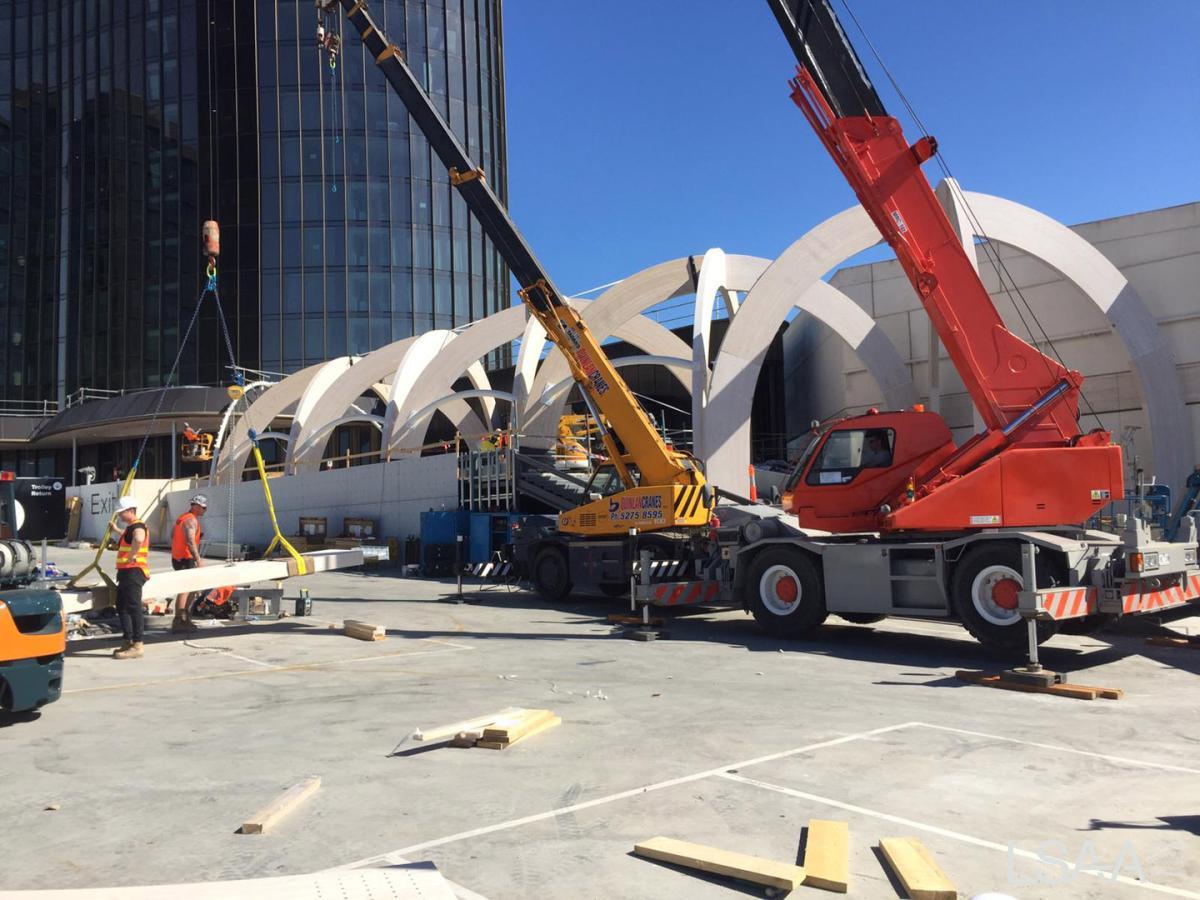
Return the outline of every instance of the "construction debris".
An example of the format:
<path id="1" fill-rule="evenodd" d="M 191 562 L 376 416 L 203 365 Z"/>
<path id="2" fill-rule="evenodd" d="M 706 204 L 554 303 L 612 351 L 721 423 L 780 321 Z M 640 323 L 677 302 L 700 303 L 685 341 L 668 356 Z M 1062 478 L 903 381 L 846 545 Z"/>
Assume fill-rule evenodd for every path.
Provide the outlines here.
<path id="1" fill-rule="evenodd" d="M 319 776 L 312 776 L 293 786 L 245 822 L 238 832 L 242 834 L 264 834 L 316 792 L 320 788 L 321 780 Z"/>
<path id="2" fill-rule="evenodd" d="M 1123 691 L 1119 689 L 1107 688 L 1067 683 L 1040 685 L 1024 683 L 1005 679 L 1001 676 L 972 670 L 958 670 L 954 676 L 960 680 L 983 686 L 1022 692 L 1047 694 L 1075 699 L 1094 700 L 1098 698 L 1117 700 L 1123 698 Z"/>
<path id="3" fill-rule="evenodd" d="M 635 845 L 634 851 L 636 855 L 774 888 L 792 891 L 805 882 L 805 870 L 799 866 L 660 836 Z"/>
<path id="4" fill-rule="evenodd" d="M 911 900 L 957 900 L 957 891 L 948 877 L 940 868 L 930 853 L 918 839 L 903 838 L 884 838 L 880 840 L 880 849 Z"/>
<path id="5" fill-rule="evenodd" d="M 378 641 L 386 639 L 386 628 L 380 625 L 376 625 L 355 620 L 345 620 L 343 624 L 343 633 L 347 636 L 360 640 L 369 641 Z"/>
<path id="6" fill-rule="evenodd" d="M 805 885 L 843 894 L 848 891 L 849 869 L 849 832 L 848 823 L 844 821 L 811 819 L 808 824 L 807 839 L 804 858 Z"/>

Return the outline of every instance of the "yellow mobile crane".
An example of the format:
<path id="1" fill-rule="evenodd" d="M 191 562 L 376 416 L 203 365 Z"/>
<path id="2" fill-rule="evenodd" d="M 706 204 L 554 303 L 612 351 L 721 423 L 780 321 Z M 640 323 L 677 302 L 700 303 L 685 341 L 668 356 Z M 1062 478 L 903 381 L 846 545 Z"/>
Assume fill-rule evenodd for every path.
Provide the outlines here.
<path id="1" fill-rule="evenodd" d="M 697 531 L 710 525 L 713 497 L 698 462 L 687 453 L 667 446 L 580 316 L 555 287 L 486 180 L 485 173 L 473 163 L 408 66 L 400 49 L 377 27 L 364 0 L 317 0 L 317 45 L 335 60 L 341 44 L 335 12 L 340 5 L 367 49 L 449 173 L 449 177 L 520 284 L 519 295 L 566 360 L 599 432 L 612 468 L 594 475 L 584 504 L 558 514 L 557 526 L 523 534 L 519 547 L 535 587 L 548 598 L 559 599 L 573 589 L 614 593 L 628 585 L 633 560 L 647 544 L 613 538 L 644 532 L 653 533 L 656 554 L 671 553 L 671 542 L 684 546 Z"/>

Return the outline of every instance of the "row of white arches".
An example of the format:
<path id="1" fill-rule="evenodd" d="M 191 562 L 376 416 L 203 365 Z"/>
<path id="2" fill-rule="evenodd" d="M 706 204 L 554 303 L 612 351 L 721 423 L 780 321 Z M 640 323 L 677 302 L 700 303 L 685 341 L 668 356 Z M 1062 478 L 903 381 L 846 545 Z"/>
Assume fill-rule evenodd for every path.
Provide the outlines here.
<path id="1" fill-rule="evenodd" d="M 847 260 L 880 242 L 877 230 L 861 207 L 852 207 L 815 226 L 774 260 L 710 250 L 701 257 L 682 257 L 652 266 L 615 284 L 593 301 L 574 300 L 597 339 L 620 338 L 644 354 L 619 360 L 620 365 L 653 363 L 665 366 L 690 392 L 695 452 L 706 463 L 710 480 L 738 494 L 747 491 L 750 454 L 748 411 L 763 359 L 777 330 L 795 307 L 825 323 L 851 347 L 874 378 L 888 408 L 904 408 L 919 400 L 907 365 L 875 321 L 849 297 L 823 279 Z M 337 425 L 368 421 L 380 430 L 383 459 L 421 447 L 433 412 L 440 411 L 465 432 L 490 429 L 498 400 L 510 403 L 512 423 L 531 442 L 550 442 L 571 387 L 566 361 L 555 351 L 544 357 L 545 331 L 517 305 L 454 332 L 437 330 L 393 343 L 361 357 L 343 357 L 305 368 L 262 391 L 226 436 L 212 471 L 214 482 L 225 482 L 245 467 L 252 431 L 268 435 L 276 418 L 290 414 L 293 422 L 284 442 L 284 473 L 317 471 L 328 438 Z M 1040 259 L 1077 286 L 1105 314 L 1126 347 L 1140 383 L 1152 437 L 1154 466 L 1162 479 L 1178 482 L 1190 471 L 1194 448 L 1173 357 L 1155 319 L 1118 269 L 1093 246 L 1065 226 L 1032 209 L 995 196 L 963 191 L 951 179 L 938 184 L 937 193 L 972 259 L 976 248 L 964 205 L 990 241 L 1014 247 Z M 695 293 L 692 346 L 643 313 L 662 301 Z M 520 339 L 512 392 L 494 390 L 481 362 L 487 353 Z M 719 297 L 731 321 L 715 357 L 711 351 L 711 326 Z M 359 398 L 372 392 L 386 404 L 383 416 L 360 409 Z M 455 392 L 453 385 L 465 376 L 472 387 Z"/>

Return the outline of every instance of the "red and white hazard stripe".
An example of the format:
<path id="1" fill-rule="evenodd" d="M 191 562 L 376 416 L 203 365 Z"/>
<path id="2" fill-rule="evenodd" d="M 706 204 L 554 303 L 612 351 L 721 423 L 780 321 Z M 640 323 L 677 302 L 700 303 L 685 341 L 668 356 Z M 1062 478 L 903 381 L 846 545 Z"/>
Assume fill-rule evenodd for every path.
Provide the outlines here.
<path id="1" fill-rule="evenodd" d="M 656 584 L 651 591 L 651 603 L 660 606 L 691 605 L 712 602 L 720 596 L 721 582 L 713 581 L 689 581 L 685 582 Z"/>
<path id="2" fill-rule="evenodd" d="M 1122 613 L 1133 614 L 1173 608 L 1200 598 L 1200 574 L 1189 576 L 1184 583 L 1157 590 L 1139 591 L 1137 583 L 1129 583 L 1124 586 L 1122 600 Z M 1051 589 L 1039 591 L 1039 605 L 1051 618 L 1059 620 L 1079 617 L 1096 613 L 1099 608 L 1099 591 L 1094 587 L 1077 587 L 1066 589 Z"/>

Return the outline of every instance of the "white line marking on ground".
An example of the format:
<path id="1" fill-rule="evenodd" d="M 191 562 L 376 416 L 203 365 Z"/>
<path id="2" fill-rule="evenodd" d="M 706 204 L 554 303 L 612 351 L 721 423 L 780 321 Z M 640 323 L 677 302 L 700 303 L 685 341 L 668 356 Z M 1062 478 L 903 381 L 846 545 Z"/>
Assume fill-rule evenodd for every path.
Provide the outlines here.
<path id="1" fill-rule="evenodd" d="M 955 831 L 861 807 L 825 797 L 723 771 L 716 773 L 717 777 L 771 791 L 799 799 L 803 799 L 926 832 L 981 847 L 1044 863 L 1044 859 L 1034 852 L 997 843 Z M 1119 875 L 1114 880 L 1127 885 L 1176 896 L 1200 900 L 1200 894 L 1177 888 Z M 1062 864 L 1078 873 L 1086 874 L 1106 880 L 1113 880 L 1110 874 L 1086 868 L 1077 869 L 1070 861 L 1062 860 Z"/>
<path id="2" fill-rule="evenodd" d="M 407 846 L 388 853 L 373 856 L 336 868 L 351 868 L 387 862 L 447 844 L 525 825 L 655 791 L 705 779 L 731 768 L 742 768 L 864 739 L 912 727 L 921 723 L 907 722 L 853 734 L 754 758 L 730 763 L 703 771 L 611 794 L 591 800 L 514 819 Z"/>
<path id="3" fill-rule="evenodd" d="M 922 722 L 917 724 L 929 728 L 950 732 L 1029 746 L 1059 752 L 1065 752 L 1132 766 L 1156 768 L 1169 771 L 1196 775 L 1200 775 L 1200 770 L 1151 761 L 1117 756 L 1077 749 L 1066 746 L 1036 742 L 936 724 Z"/>

